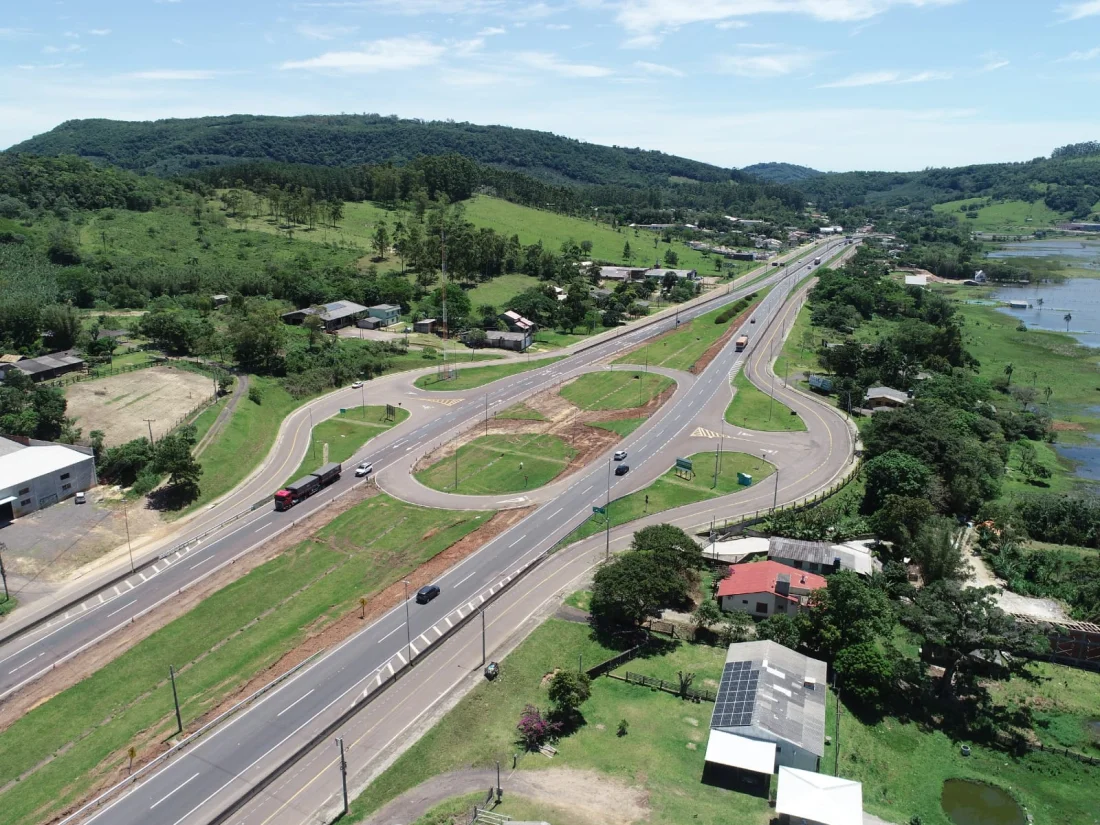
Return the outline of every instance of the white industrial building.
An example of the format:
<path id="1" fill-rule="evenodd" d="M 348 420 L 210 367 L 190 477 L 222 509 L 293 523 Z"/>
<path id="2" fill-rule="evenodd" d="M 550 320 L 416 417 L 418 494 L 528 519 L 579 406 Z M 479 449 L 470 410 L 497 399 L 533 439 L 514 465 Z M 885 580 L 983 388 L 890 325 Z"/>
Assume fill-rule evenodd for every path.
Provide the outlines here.
<path id="1" fill-rule="evenodd" d="M 862 789 L 861 783 L 843 778 L 780 766 L 775 809 L 783 825 L 863 825 Z"/>
<path id="2" fill-rule="evenodd" d="M 91 454 L 76 447 L 33 441 L 26 445 L 0 436 L 0 524 L 31 513 L 73 496 L 78 492 L 84 492 L 97 484 L 94 460 Z"/>

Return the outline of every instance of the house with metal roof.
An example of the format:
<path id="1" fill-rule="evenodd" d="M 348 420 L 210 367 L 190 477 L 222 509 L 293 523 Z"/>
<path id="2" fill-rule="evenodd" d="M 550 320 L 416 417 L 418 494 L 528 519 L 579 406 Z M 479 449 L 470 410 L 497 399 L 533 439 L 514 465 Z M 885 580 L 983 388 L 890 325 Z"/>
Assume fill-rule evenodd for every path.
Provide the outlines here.
<path id="1" fill-rule="evenodd" d="M 815 772 L 824 753 L 825 709 L 827 668 L 824 662 L 805 656 L 770 640 L 734 643 L 729 647 L 712 715 L 705 759 L 705 780 L 722 784 L 725 780 L 758 783 L 766 788 L 772 776 L 781 766 Z"/>
<path id="2" fill-rule="evenodd" d="M 774 536 L 768 540 L 768 559 L 797 569 L 819 574 L 828 574 L 842 570 L 851 570 L 862 575 L 868 575 L 877 570 L 881 570 L 881 564 L 865 547 L 855 544 L 832 544 L 825 542 L 806 541 Z"/>
<path id="3" fill-rule="evenodd" d="M 0 363 L 0 378 L 4 378 L 10 370 L 17 370 L 37 381 L 49 380 L 73 371 L 83 371 L 86 363 L 83 359 L 68 352 L 61 352 L 42 356 L 35 358 L 27 358 L 14 362 L 6 362 Z"/>
<path id="4" fill-rule="evenodd" d="M 808 596 L 815 590 L 826 586 L 826 581 L 822 576 L 769 560 L 730 566 L 728 575 L 719 584 L 716 594 L 718 605 L 725 612 L 742 612 L 758 618 L 765 618 L 776 614 L 795 615 L 808 604 Z"/>
<path id="5" fill-rule="evenodd" d="M 785 825 L 863 825 L 862 783 L 835 776 L 780 766 L 778 773 L 778 785 L 775 810 Z"/>
<path id="6" fill-rule="evenodd" d="M 353 324 L 368 312 L 368 308 L 353 302 L 341 300 L 325 304 L 318 307 L 310 307 L 285 313 L 281 316 L 285 323 L 299 325 L 310 315 L 319 315 L 326 331 L 333 331 Z"/>
<path id="7" fill-rule="evenodd" d="M 872 409 L 890 409 L 903 407 L 910 403 L 911 397 L 907 392 L 883 386 L 869 388 L 865 393 L 865 404 Z"/>

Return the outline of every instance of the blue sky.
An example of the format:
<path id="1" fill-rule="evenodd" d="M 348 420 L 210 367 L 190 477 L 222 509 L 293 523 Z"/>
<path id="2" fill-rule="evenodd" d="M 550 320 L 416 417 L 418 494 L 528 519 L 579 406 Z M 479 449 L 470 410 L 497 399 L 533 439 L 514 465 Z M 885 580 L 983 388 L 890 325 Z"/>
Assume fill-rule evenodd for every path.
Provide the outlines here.
<path id="1" fill-rule="evenodd" d="M 0 22 L 0 146 L 7 146 L 74 118 L 151 119 L 237 113 L 295 114 L 371 112 L 537 128 L 592 142 L 664 150 L 728 167 L 783 160 L 827 170 L 902 169 L 1037 157 L 1062 144 L 1100 137 L 1100 0 L 482 0 L 265 0 L 117 0 L 113 2 L 40 2 L 10 7 Z"/>

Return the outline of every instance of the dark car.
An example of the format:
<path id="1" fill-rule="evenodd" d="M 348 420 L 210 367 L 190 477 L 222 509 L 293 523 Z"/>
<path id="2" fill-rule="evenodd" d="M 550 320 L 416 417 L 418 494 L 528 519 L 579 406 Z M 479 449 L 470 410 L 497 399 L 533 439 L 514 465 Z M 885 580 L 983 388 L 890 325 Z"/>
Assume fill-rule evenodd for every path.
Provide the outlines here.
<path id="1" fill-rule="evenodd" d="M 436 585 L 426 585 L 418 590 L 416 596 L 416 602 L 420 604 L 426 604 L 436 597 L 440 594 L 440 588 Z"/>
<path id="2" fill-rule="evenodd" d="M 627 464 L 619 464 L 614 471 L 616 476 L 622 476 L 628 473 L 630 468 Z"/>

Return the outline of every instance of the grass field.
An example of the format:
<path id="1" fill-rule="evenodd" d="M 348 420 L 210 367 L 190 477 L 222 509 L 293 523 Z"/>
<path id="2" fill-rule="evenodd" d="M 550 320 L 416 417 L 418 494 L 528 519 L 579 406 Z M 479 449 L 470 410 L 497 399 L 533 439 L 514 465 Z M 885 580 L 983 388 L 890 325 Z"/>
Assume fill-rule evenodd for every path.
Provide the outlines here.
<path id="1" fill-rule="evenodd" d="M 434 374 L 422 376 L 414 382 L 416 387 L 427 390 L 448 391 L 458 391 L 476 388 L 500 379 L 552 364 L 561 360 L 564 356 L 527 361 L 518 361 L 493 366 L 470 368 L 459 368 L 457 375 L 454 379 L 440 379 Z"/>
<path id="2" fill-rule="evenodd" d="M 756 486 L 775 472 L 775 466 L 758 457 L 738 452 L 721 452 L 717 486 L 713 486 L 715 479 L 715 452 L 704 452 L 688 457 L 693 461 L 695 476 L 689 480 L 677 478 L 675 468 L 670 469 L 650 486 L 611 501 L 610 508 L 611 526 L 619 526 L 648 514 L 656 513 L 704 500 L 727 495 L 746 489 L 737 483 L 738 472 L 745 472 L 752 476 L 752 486 Z M 605 516 L 594 514 L 560 543 L 564 546 L 600 532 L 606 527 Z"/>
<path id="3" fill-rule="evenodd" d="M 631 418 L 610 421 L 598 422 L 590 422 L 587 426 L 595 427 L 617 433 L 624 438 L 629 435 L 647 420 L 647 418 Z"/>
<path id="4" fill-rule="evenodd" d="M 35 708 L 0 735 L 0 776 L 9 779 L 31 772 L 0 796 L 0 820 L 7 825 L 31 825 L 75 800 L 105 773 L 125 765 L 127 746 L 155 745 L 176 729 L 167 666 L 175 665 L 185 727 L 305 638 L 355 608 L 360 596 L 370 597 L 486 522 L 492 514 L 422 509 L 379 495 L 350 508 L 309 539 L 210 596 L 190 612 L 162 628 L 89 677 Z"/>
<path id="5" fill-rule="evenodd" d="M 551 761 L 537 754 L 521 757 L 520 770 L 567 768 L 593 770 L 630 788 L 644 788 L 648 795 L 649 821 L 656 823 L 738 823 L 742 825 L 767 825 L 771 812 L 766 800 L 701 784 L 711 705 L 688 704 L 671 695 L 604 678 L 593 681 L 591 697 L 581 708 L 585 723 L 557 743 L 558 753 Z M 499 759 L 506 765 L 517 750 L 515 724 L 527 702 L 545 709 L 548 703 L 542 677 L 558 668 L 575 667 L 580 656 L 587 667 L 615 654 L 595 641 L 588 626 L 549 619 L 501 663 L 502 679 L 481 683 L 370 786 L 353 804 L 349 822 L 357 822 L 391 798 L 437 774 L 469 766 L 489 766 Z M 670 653 L 632 661 L 630 670 L 658 676 L 689 667 L 697 673 L 698 684 L 721 675 L 725 649 L 679 645 Z M 627 736 L 617 736 L 618 721 L 625 719 L 629 725 Z M 608 811 L 608 822 L 621 820 L 622 811 Z"/>
<path id="6" fill-rule="evenodd" d="M 1069 215 L 1053 211 L 1041 200 L 1031 203 L 1019 200 L 1005 201 L 983 206 L 976 212 L 976 218 L 969 219 L 964 208 L 972 205 L 986 203 L 987 198 L 972 198 L 937 204 L 932 207 L 935 212 L 954 215 L 960 222 L 973 231 L 1003 234 L 1029 234 L 1037 229 L 1044 229 L 1066 220 Z"/>
<path id="7" fill-rule="evenodd" d="M 460 447 L 455 455 L 443 459 L 415 474 L 415 478 L 428 487 L 438 490 L 473 495 L 484 495 L 515 492 L 539 487 L 549 482 L 564 470 L 576 453 L 572 446 L 554 435 L 524 433 L 511 435 L 494 434 L 480 437 Z"/>
<path id="8" fill-rule="evenodd" d="M 645 363 L 674 369 L 689 370 L 737 319 L 731 319 L 727 324 L 716 324 L 715 319 L 725 308 L 718 308 L 682 325 L 676 331 L 660 338 L 642 349 L 626 354 L 615 360 L 614 364 L 632 364 Z M 758 300 L 764 297 L 766 289 L 758 295 Z M 750 312 L 751 308 L 744 311 Z"/>
<path id="9" fill-rule="evenodd" d="M 518 273 L 501 275 L 468 291 L 471 304 L 475 311 L 481 305 L 491 305 L 503 311 L 509 308 L 508 304 L 514 296 L 528 289 L 539 286 L 542 282 L 538 278 Z"/>
<path id="10" fill-rule="evenodd" d="M 1080 487 L 1080 480 L 1076 478 L 1072 470 L 1051 445 L 1044 442 L 1030 442 L 1036 453 L 1036 460 L 1052 471 L 1052 478 L 1030 483 L 1020 468 L 1020 444 L 1010 444 L 1010 455 L 1002 485 L 1002 496 L 1011 497 L 1029 493 L 1046 492 L 1061 494 L 1067 494 Z"/>
<path id="11" fill-rule="evenodd" d="M 760 390 L 750 382 L 743 372 L 739 371 L 732 382 L 736 392 L 725 413 L 725 420 L 731 424 L 759 431 L 806 431 L 806 426 L 800 416 L 793 415 L 791 409 Z"/>
<path id="12" fill-rule="evenodd" d="M 628 409 L 643 406 L 675 383 L 672 379 L 657 374 L 631 370 L 619 370 L 585 374 L 561 388 L 560 395 L 582 410 L 590 411 Z"/>
<path id="13" fill-rule="evenodd" d="M 547 420 L 545 416 L 523 403 L 518 403 L 494 415 L 495 418 L 514 420 L 524 420 L 543 421 Z"/>
<path id="14" fill-rule="evenodd" d="M 397 408 L 394 422 L 384 421 L 386 406 L 370 406 L 348 408 L 346 413 L 327 419 L 314 427 L 309 448 L 297 470 L 287 478 L 287 483 L 296 480 L 315 470 L 325 462 L 345 462 L 372 438 L 408 419 L 408 410 Z M 346 465 L 343 470 L 350 473 L 352 468 Z M 327 459 L 324 452 L 325 443 L 328 447 Z"/>

